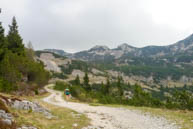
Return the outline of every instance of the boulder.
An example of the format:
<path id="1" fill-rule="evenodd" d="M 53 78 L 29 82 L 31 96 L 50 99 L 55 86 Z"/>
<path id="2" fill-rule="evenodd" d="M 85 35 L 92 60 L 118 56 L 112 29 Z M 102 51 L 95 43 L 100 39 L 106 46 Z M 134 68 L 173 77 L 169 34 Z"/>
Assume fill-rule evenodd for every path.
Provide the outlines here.
<path id="1" fill-rule="evenodd" d="M 11 115 L 13 114 L 7 113 L 3 110 L 0 110 L 0 120 L 7 125 L 12 125 L 12 123 L 14 120 L 13 116 Z"/>
<path id="2" fill-rule="evenodd" d="M 20 101 L 16 100 L 13 102 L 12 101 L 11 107 L 12 107 L 19 110 L 32 110 L 32 112 L 44 113 L 43 114 L 47 117 L 45 118 L 52 119 L 54 117 L 50 112 L 49 110 L 44 108 L 37 103 L 32 102 L 25 100 Z"/>

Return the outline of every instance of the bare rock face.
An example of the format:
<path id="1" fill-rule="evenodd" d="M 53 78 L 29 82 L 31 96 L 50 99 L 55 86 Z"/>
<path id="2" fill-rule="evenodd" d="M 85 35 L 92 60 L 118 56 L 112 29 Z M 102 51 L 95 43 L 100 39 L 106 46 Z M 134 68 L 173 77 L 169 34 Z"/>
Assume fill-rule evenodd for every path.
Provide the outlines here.
<path id="1" fill-rule="evenodd" d="M 60 74 L 61 70 L 58 66 L 56 62 L 54 61 L 55 57 L 50 53 L 44 53 L 40 55 L 40 60 L 44 62 L 43 63 L 46 65 L 46 69 L 50 71 L 52 71 L 59 72 Z"/>

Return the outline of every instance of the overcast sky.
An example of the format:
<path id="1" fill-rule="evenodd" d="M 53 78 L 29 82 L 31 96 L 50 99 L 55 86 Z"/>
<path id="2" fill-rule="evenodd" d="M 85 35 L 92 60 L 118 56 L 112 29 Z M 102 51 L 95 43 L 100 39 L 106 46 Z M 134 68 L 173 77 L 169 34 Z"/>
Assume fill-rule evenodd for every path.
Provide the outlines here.
<path id="1" fill-rule="evenodd" d="M 23 38 L 25 43 L 31 41 L 35 49 L 40 49 L 51 48 L 62 49 L 68 52 L 76 52 L 82 50 L 88 49 L 96 45 L 106 45 L 111 48 L 113 48 L 123 43 L 127 43 L 130 45 L 137 47 L 141 47 L 149 45 L 166 45 L 171 44 L 188 36 L 193 33 L 193 0 L 0 0 L 0 8 L 2 8 L 2 13 L 0 16 L 0 21 L 2 21 L 4 26 L 7 30 L 13 16 L 16 16 L 19 26 L 19 31 Z"/>

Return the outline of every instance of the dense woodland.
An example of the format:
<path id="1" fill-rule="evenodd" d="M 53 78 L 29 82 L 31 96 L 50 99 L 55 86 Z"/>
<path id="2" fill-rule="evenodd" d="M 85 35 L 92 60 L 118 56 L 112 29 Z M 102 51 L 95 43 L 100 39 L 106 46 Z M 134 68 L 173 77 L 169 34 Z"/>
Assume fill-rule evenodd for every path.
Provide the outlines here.
<path id="1" fill-rule="evenodd" d="M 17 22 L 15 17 L 13 17 L 11 25 L 9 25 L 9 30 L 7 36 L 1 22 L 0 23 L 0 91 L 3 92 L 21 91 L 32 90 L 36 90 L 39 88 L 43 87 L 48 82 L 49 78 L 49 74 L 48 72 L 44 70 L 44 66 L 43 63 L 35 61 L 34 56 L 34 52 L 31 43 L 28 44 L 28 48 L 25 48 L 23 42 L 22 38 L 19 33 L 18 28 Z"/>

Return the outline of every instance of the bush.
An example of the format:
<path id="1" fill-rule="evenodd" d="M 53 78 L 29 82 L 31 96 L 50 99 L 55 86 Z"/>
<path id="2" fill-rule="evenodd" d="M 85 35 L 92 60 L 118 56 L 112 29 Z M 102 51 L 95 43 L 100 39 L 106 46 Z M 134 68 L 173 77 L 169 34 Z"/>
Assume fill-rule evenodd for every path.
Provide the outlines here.
<path id="1" fill-rule="evenodd" d="M 35 89 L 35 95 L 39 95 L 39 93 L 38 89 Z"/>
<path id="2" fill-rule="evenodd" d="M 52 75 L 53 78 L 66 79 L 68 78 L 67 75 L 66 75 L 63 73 L 57 73 L 53 72 Z"/>
<path id="3" fill-rule="evenodd" d="M 54 89 L 56 90 L 63 91 L 67 88 L 69 88 L 69 85 L 64 82 L 60 81 L 57 81 L 55 84 Z"/>
<path id="4" fill-rule="evenodd" d="M 78 85 L 74 85 L 70 87 L 70 89 L 71 95 L 81 101 L 86 102 L 92 102 L 92 98 L 89 92 L 88 94 L 87 92 L 82 86 Z"/>
<path id="5" fill-rule="evenodd" d="M 17 88 L 15 85 L 15 87 L 9 82 L 1 78 L 0 79 L 0 92 L 4 92 L 8 93 L 12 91 Z"/>
<path id="6" fill-rule="evenodd" d="M 166 104 L 165 104 L 167 108 L 182 109 L 184 110 L 185 109 L 193 110 L 193 95 L 190 93 L 186 91 L 177 91 L 173 92 L 172 96 L 167 98 Z"/>

